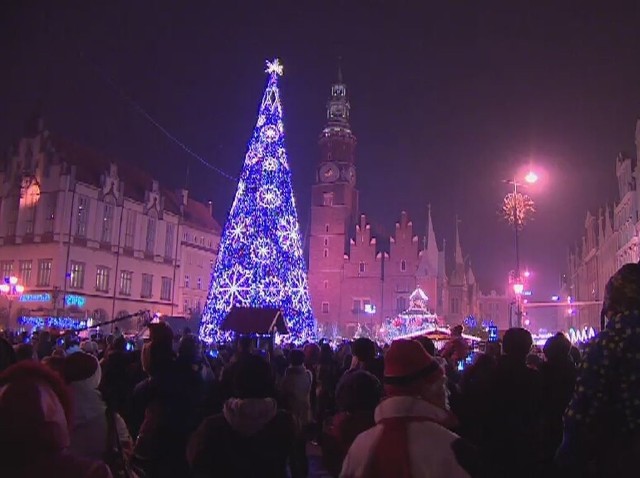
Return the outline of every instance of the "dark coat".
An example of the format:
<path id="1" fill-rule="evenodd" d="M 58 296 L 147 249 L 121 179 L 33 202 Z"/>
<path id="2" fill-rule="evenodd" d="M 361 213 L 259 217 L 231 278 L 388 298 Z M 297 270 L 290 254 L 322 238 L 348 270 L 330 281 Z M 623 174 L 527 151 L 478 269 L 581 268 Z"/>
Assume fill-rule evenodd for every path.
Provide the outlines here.
<path id="1" fill-rule="evenodd" d="M 276 410 L 267 418 L 253 416 L 250 421 L 251 412 L 242 414 L 247 420 L 248 430 L 230 420 L 226 412 L 229 402 L 226 403 L 224 413 L 209 417 L 203 422 L 190 439 L 187 450 L 187 456 L 194 478 L 215 477 L 254 478 L 258 477 L 271 478 L 287 478 L 287 460 L 290 456 L 296 431 L 294 419 L 287 411 Z M 266 420 L 265 424 L 259 420 Z"/>

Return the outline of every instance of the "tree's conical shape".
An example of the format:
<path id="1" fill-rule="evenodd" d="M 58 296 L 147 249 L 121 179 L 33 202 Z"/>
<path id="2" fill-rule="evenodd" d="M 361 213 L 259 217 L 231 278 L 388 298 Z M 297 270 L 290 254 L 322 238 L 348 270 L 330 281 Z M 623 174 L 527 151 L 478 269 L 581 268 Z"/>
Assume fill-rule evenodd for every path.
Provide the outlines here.
<path id="1" fill-rule="evenodd" d="M 282 66 L 275 60 L 267 63 L 268 83 L 260 106 L 257 123 L 249 144 L 234 200 L 222 234 L 217 260 L 213 270 L 208 297 L 203 313 L 200 337 L 209 343 L 225 335 L 218 328 L 232 306 L 261 307 L 272 307 L 281 309 L 294 339 L 302 340 L 315 338 L 315 321 L 311 310 L 306 271 L 289 167 L 284 142 L 284 130 L 277 78 L 282 74 Z"/>

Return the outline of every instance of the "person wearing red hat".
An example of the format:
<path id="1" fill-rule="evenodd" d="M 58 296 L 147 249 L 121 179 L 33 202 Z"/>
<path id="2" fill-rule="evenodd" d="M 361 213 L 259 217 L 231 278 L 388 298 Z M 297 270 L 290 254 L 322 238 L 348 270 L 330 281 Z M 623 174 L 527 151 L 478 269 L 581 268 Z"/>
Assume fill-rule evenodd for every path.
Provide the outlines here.
<path id="1" fill-rule="evenodd" d="M 387 397 L 375 410 L 375 426 L 359 435 L 351 447 L 344 461 L 340 477 L 345 478 L 376 478 L 380 477 L 409 478 L 429 477 L 466 478 L 470 476 L 458 462 L 453 449 L 460 438 L 445 427 L 450 419 L 444 371 L 431 355 L 427 353 L 420 343 L 412 340 L 401 339 L 393 342 L 385 357 L 383 382 Z"/>

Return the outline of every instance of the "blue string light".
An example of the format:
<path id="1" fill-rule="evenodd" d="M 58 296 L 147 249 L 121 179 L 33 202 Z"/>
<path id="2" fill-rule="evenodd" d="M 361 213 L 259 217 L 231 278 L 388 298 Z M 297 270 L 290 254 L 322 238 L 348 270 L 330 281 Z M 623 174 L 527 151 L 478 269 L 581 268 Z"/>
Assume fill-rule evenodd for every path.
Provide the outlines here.
<path id="1" fill-rule="evenodd" d="M 86 327 L 86 322 L 81 320 L 75 319 L 68 317 L 41 317 L 23 316 L 18 318 L 18 323 L 21 325 L 34 327 L 39 329 L 44 328 L 52 328 L 68 330 L 73 330 Z"/>
<path id="2" fill-rule="evenodd" d="M 222 234 L 217 260 L 212 275 L 208 297 L 204 308 L 200 336 L 203 341 L 210 342 L 228 338 L 219 328 L 222 321 L 233 306 L 258 307 L 276 307 L 282 311 L 293 338 L 297 341 L 315 338 L 315 321 L 311 308 L 301 238 L 284 141 L 284 128 L 282 120 L 282 109 L 277 81 L 282 72 L 282 66 L 277 59 L 267 63 L 268 82 L 262 100 L 255 129 L 249 144 L 234 200 Z"/>

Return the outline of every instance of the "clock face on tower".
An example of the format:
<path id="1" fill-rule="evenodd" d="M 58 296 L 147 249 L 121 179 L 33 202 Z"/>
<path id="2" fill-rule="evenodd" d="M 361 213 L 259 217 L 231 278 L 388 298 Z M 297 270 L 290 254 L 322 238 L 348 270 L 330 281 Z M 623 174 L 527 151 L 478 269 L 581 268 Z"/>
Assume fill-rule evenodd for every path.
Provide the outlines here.
<path id="1" fill-rule="evenodd" d="M 337 166 L 333 163 L 327 163 L 322 165 L 319 169 L 319 178 L 321 182 L 335 182 L 339 177 L 339 170 Z"/>
<path id="2" fill-rule="evenodd" d="M 349 166 L 343 170 L 343 178 L 349 182 L 350 184 L 354 185 L 356 180 L 356 176 L 355 167 L 351 165 Z"/>

